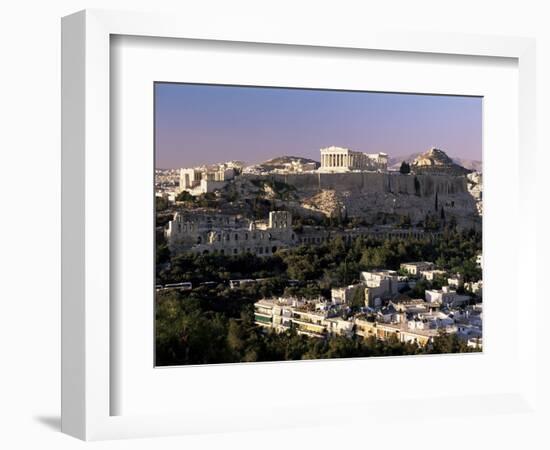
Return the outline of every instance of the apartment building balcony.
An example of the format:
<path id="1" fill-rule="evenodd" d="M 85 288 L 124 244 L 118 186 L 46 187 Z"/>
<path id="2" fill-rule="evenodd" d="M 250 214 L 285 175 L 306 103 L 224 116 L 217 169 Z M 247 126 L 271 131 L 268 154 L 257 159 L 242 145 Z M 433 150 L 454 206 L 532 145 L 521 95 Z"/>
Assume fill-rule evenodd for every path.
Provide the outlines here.
<path id="1" fill-rule="evenodd" d="M 271 325 L 272 323 L 272 317 L 264 314 L 255 313 L 254 316 L 255 322 L 261 325 Z"/>

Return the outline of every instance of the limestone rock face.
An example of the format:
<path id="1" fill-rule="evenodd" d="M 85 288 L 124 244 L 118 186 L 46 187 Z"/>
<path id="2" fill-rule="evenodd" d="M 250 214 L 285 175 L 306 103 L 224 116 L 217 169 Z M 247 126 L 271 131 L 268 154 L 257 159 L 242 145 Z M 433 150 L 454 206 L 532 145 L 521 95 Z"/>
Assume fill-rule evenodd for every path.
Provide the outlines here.
<path id="1" fill-rule="evenodd" d="M 411 165 L 411 170 L 416 173 L 424 173 L 460 175 L 466 175 L 471 171 L 455 163 L 442 149 L 432 148 L 415 158 Z"/>
<path id="2" fill-rule="evenodd" d="M 476 208 L 479 215 L 482 216 L 483 210 L 483 203 L 482 199 L 483 189 L 482 178 L 482 174 L 477 172 L 472 173 L 467 175 L 467 179 L 468 191 L 475 200 L 476 202 Z"/>
<path id="3" fill-rule="evenodd" d="M 343 212 L 345 205 L 344 197 L 346 197 L 348 193 L 338 192 L 334 190 L 323 190 L 318 193 L 310 197 L 305 197 L 303 200 L 303 206 L 308 209 L 320 212 L 325 216 L 330 217 L 336 217 Z"/>
<path id="4" fill-rule="evenodd" d="M 376 225 L 387 223 L 399 222 L 401 216 L 408 216 L 414 226 L 423 221 L 427 215 L 441 217 L 443 209 L 446 220 L 455 221 L 460 228 L 481 227 L 482 202 L 482 185 L 481 174 L 473 173 L 469 175 L 433 172 L 404 174 L 397 172 L 380 173 L 374 172 L 354 172 L 350 173 L 315 173 L 258 175 L 244 174 L 233 180 L 225 189 L 236 199 L 223 205 L 224 210 L 237 214 L 252 214 L 252 208 L 259 208 L 261 204 L 258 199 L 270 200 L 275 209 L 288 210 L 295 216 L 323 219 L 329 217 L 354 219 Z M 283 197 L 272 190 L 277 185 L 293 187 L 288 189 L 289 195 Z"/>

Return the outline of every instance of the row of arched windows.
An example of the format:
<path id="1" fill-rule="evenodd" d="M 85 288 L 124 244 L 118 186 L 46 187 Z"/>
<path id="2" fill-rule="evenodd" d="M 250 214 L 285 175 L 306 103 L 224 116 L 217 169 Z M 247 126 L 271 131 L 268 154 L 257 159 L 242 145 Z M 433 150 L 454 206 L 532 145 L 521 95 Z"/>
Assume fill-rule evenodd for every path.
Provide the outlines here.
<path id="1" fill-rule="evenodd" d="M 272 247 L 265 247 L 243 248 L 223 249 L 217 250 L 219 249 L 214 249 L 211 251 L 207 249 L 203 250 L 201 254 L 208 254 L 212 253 L 214 254 L 229 255 L 233 254 L 234 255 L 247 253 L 254 254 L 263 255 L 277 252 L 277 246 Z"/>

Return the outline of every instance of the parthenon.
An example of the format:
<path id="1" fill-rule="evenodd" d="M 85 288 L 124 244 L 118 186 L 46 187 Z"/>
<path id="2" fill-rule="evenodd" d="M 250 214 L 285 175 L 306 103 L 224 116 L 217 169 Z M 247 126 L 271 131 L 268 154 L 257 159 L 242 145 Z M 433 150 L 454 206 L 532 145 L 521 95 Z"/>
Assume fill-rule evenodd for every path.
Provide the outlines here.
<path id="1" fill-rule="evenodd" d="M 321 155 L 321 165 L 319 171 L 324 172 L 331 172 L 366 171 L 386 171 L 388 159 L 387 154 L 383 153 L 370 154 L 353 151 L 347 148 L 333 146 L 320 149 Z"/>

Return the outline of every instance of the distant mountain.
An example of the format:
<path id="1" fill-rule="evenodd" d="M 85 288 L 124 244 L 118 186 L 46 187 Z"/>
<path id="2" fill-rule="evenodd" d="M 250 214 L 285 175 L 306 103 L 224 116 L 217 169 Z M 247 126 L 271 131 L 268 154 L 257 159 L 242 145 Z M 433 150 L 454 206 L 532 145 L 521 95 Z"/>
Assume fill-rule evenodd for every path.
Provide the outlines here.
<path id="1" fill-rule="evenodd" d="M 458 164 L 467 169 L 477 172 L 481 173 L 482 171 L 482 162 L 477 160 L 473 160 L 453 157 L 453 161 Z"/>
<path id="2" fill-rule="evenodd" d="M 461 165 L 456 163 L 442 150 L 434 147 L 416 157 L 410 164 L 411 170 L 416 173 L 442 173 L 456 175 L 464 175 L 469 173 L 472 171 L 465 168 Z"/>
<path id="3" fill-rule="evenodd" d="M 283 169 L 289 164 L 307 164 L 311 163 L 315 164 L 315 168 L 319 168 L 320 164 L 319 162 L 308 158 L 299 157 L 295 156 L 280 156 L 256 165 L 268 170 L 279 169 Z"/>
<path id="4" fill-rule="evenodd" d="M 421 152 L 417 152 L 406 156 L 399 156 L 389 157 L 388 160 L 388 168 L 391 169 L 398 170 L 400 167 L 402 162 L 405 162 L 410 163 L 421 154 Z"/>
<path id="5" fill-rule="evenodd" d="M 419 152 L 404 156 L 400 156 L 390 157 L 388 160 L 388 168 L 394 170 L 398 170 L 400 167 L 402 162 L 404 161 L 410 164 L 423 153 Z M 464 158 L 451 157 L 452 161 L 457 164 L 469 170 L 470 170 L 482 173 L 482 162 L 477 160 L 472 160 Z"/>

